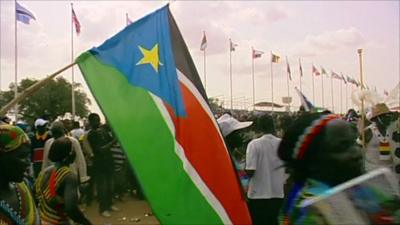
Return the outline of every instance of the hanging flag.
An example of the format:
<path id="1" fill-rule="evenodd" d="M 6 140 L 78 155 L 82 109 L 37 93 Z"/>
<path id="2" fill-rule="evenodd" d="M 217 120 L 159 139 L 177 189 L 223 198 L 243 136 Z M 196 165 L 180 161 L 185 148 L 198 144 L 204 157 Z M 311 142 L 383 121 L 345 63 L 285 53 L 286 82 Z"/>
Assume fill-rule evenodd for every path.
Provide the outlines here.
<path id="1" fill-rule="evenodd" d="M 384 90 L 384 94 L 385 96 L 389 96 L 389 92 L 386 90 Z"/>
<path id="2" fill-rule="evenodd" d="M 279 58 L 279 56 L 272 53 L 271 54 L 271 62 L 274 63 L 279 63 L 280 56 Z"/>
<path id="3" fill-rule="evenodd" d="M 258 58 L 259 58 L 265 53 L 263 51 L 259 51 L 259 50 L 252 49 L 252 57 L 253 59 Z"/>
<path id="4" fill-rule="evenodd" d="M 204 30 L 203 32 L 203 37 L 200 48 L 201 51 L 205 51 L 205 50 L 207 47 L 207 41 L 206 36 Z"/>
<path id="5" fill-rule="evenodd" d="M 299 59 L 299 67 L 300 75 L 302 78 L 303 74 L 303 71 L 300 58 Z"/>
<path id="6" fill-rule="evenodd" d="M 286 56 L 287 68 L 287 72 L 290 80 L 292 80 L 290 67 L 289 64 L 287 57 Z"/>
<path id="7" fill-rule="evenodd" d="M 325 74 L 326 76 L 327 73 L 325 69 L 321 66 L 321 74 L 324 75 Z"/>
<path id="8" fill-rule="evenodd" d="M 131 23 L 132 25 L 132 21 L 129 17 L 127 12 L 126 14 L 126 26 L 130 25 Z"/>
<path id="9" fill-rule="evenodd" d="M 312 67 L 312 74 L 316 76 L 322 75 L 321 74 L 313 64 Z"/>
<path id="10" fill-rule="evenodd" d="M 358 82 L 354 79 L 348 76 L 347 77 L 347 82 L 348 82 L 357 86 L 358 87 L 359 86 Z"/>
<path id="11" fill-rule="evenodd" d="M 79 21 L 71 4 L 72 10 L 72 23 L 74 24 L 76 33 L 78 35 L 80 34 L 81 26 Z"/>
<path id="12" fill-rule="evenodd" d="M 245 198 L 242 193 L 240 183 L 212 112 L 207 102 L 207 96 L 183 38 L 167 5 L 130 25 L 102 44 L 80 55 L 77 61 L 81 71 L 99 105 L 114 131 L 138 177 L 140 183 L 153 212 L 161 224 L 251 224 Z"/>
<path id="13" fill-rule="evenodd" d="M 295 88 L 299 96 L 301 101 L 301 105 L 304 107 L 305 111 L 309 112 L 310 111 L 315 111 L 315 107 L 314 106 L 300 90 L 296 87 Z"/>
<path id="14" fill-rule="evenodd" d="M 342 80 L 342 77 L 333 71 L 331 73 L 332 78 L 333 78 L 337 79 Z"/>
<path id="15" fill-rule="evenodd" d="M 230 49 L 231 53 L 232 51 L 236 51 L 235 50 L 238 45 L 238 44 L 232 42 L 230 38 L 229 41 L 230 39 Z"/>
<path id="16" fill-rule="evenodd" d="M 345 78 L 343 74 L 341 72 L 341 77 L 344 83 L 347 84 L 346 78 Z"/>
<path id="17" fill-rule="evenodd" d="M 31 19 L 36 20 L 36 19 L 33 14 L 28 10 L 22 6 L 17 2 L 15 2 L 16 6 L 16 20 L 21 22 L 25 24 L 30 24 L 30 21 Z"/>

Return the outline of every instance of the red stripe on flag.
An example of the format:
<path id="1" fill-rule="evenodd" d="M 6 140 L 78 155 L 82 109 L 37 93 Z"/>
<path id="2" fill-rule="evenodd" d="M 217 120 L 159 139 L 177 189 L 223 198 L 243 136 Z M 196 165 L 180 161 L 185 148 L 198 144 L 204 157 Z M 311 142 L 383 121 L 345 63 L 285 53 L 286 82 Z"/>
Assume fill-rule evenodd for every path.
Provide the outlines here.
<path id="1" fill-rule="evenodd" d="M 72 21 L 75 27 L 75 29 L 77 34 L 81 34 L 80 33 L 81 26 L 79 21 L 74 11 L 74 9 L 72 9 Z"/>
<path id="2" fill-rule="evenodd" d="M 179 117 L 175 117 L 171 110 L 171 108 L 167 106 L 168 111 L 175 126 L 176 132 L 176 140 L 182 147 L 188 160 L 196 170 L 203 181 L 214 195 L 221 203 L 233 224 L 250 224 L 251 222 L 244 196 L 241 190 L 239 181 L 234 171 L 235 170 L 228 152 L 225 147 L 222 137 L 217 129 L 213 120 L 202 106 L 196 96 L 192 93 L 190 89 L 181 82 L 180 84 L 182 93 L 186 108 L 187 115 L 185 118 Z"/>

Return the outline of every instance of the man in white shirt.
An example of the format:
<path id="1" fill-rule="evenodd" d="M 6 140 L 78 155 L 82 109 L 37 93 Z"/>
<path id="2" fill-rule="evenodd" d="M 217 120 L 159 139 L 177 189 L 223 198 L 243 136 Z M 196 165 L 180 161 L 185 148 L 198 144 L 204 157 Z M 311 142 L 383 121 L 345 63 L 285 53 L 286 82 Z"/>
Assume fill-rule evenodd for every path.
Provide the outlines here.
<path id="1" fill-rule="evenodd" d="M 247 195 L 249 199 L 249 205 L 250 211 L 254 225 L 259 224 L 277 225 L 279 212 L 283 202 L 284 194 L 284 188 L 283 188 L 286 177 L 283 166 L 283 162 L 278 157 L 277 152 L 281 139 L 274 136 L 275 130 L 272 116 L 266 114 L 260 117 L 257 121 L 258 122 L 257 126 L 264 135 L 259 138 L 253 140 L 248 144 L 246 152 L 246 172 L 250 178 L 250 180 Z"/>

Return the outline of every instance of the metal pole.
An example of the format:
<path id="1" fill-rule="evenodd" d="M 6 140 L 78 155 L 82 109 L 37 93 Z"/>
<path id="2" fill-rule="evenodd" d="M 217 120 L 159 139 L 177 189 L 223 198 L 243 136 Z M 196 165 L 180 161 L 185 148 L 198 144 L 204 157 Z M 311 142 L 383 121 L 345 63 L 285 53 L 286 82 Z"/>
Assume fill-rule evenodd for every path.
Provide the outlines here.
<path id="1" fill-rule="evenodd" d="M 303 73 L 302 75 L 303 71 L 302 73 L 301 59 L 299 57 L 299 66 L 301 67 L 300 76 L 300 92 L 302 92 L 302 77 Z"/>
<path id="2" fill-rule="evenodd" d="M 313 101 L 315 105 L 315 93 L 314 78 L 314 72 L 312 72 L 312 87 Z"/>
<path id="3" fill-rule="evenodd" d="M 364 130 L 365 124 L 364 125 L 365 120 L 364 105 L 364 100 L 362 97 L 361 102 L 361 110 L 360 108 L 361 116 L 361 128 L 362 146 L 364 150 L 365 148 L 365 134 Z M 358 49 L 357 51 L 359 56 L 359 60 L 360 74 L 361 90 L 365 89 L 364 88 L 363 74 L 362 59 L 362 49 Z"/>
<path id="4" fill-rule="evenodd" d="M 15 64 L 14 89 L 14 99 L 17 99 L 18 95 L 18 57 L 17 38 L 17 30 L 16 5 L 16 0 L 15 1 L 15 7 L 14 11 L 15 15 L 15 19 L 14 23 L 15 27 L 15 36 L 14 34 L 15 40 L 15 60 Z M 18 104 L 15 104 L 14 110 L 15 116 L 15 124 L 18 120 Z"/>
<path id="5" fill-rule="evenodd" d="M 343 103 L 342 98 L 343 98 L 342 91 L 342 82 L 340 82 L 340 112 L 343 113 L 343 106 L 342 108 L 343 104 L 341 103 Z"/>
<path id="6" fill-rule="evenodd" d="M 253 96 L 252 95 L 253 99 L 253 112 L 255 109 L 255 82 L 254 78 L 255 80 L 254 75 L 254 50 L 252 46 L 252 82 L 253 94 L 252 92 Z"/>
<path id="7" fill-rule="evenodd" d="M 347 112 L 348 108 L 348 91 L 347 82 L 345 85 L 345 112 Z"/>
<path id="8" fill-rule="evenodd" d="M 232 43 L 231 44 L 231 39 L 229 39 L 229 49 L 230 55 L 229 53 L 230 57 L 230 98 L 231 108 L 231 112 L 232 114 L 233 106 L 233 97 L 232 82 L 232 51 L 231 47 Z"/>
<path id="9" fill-rule="evenodd" d="M 333 88 L 333 78 L 331 75 L 331 98 L 332 108 L 332 112 L 334 112 L 334 103 Z"/>
<path id="10" fill-rule="evenodd" d="M 288 69 L 287 71 L 287 97 L 289 98 L 290 93 L 289 88 L 289 74 L 290 76 Z M 289 100 L 287 104 L 288 104 L 288 109 L 290 112 L 290 105 Z M 289 66 L 288 60 L 286 55 L 287 67 Z"/>
<path id="11" fill-rule="evenodd" d="M 71 87 L 72 105 L 72 121 L 76 120 L 75 119 L 76 113 L 75 96 L 74 87 L 75 89 L 74 74 L 74 67 L 71 67 L 71 73 L 72 77 L 71 78 L 72 82 Z M 71 3 L 71 63 L 75 62 L 74 61 L 74 51 L 73 32 L 73 13 L 72 15 L 73 7 L 73 3 Z"/>
<path id="12" fill-rule="evenodd" d="M 270 59 L 271 67 L 271 94 L 272 92 L 271 97 L 271 106 L 272 110 L 270 111 L 274 112 L 274 97 L 273 82 L 273 72 L 272 63 L 273 65 L 272 60 L 272 50 L 271 52 L 271 61 Z"/>
<path id="13" fill-rule="evenodd" d="M 206 70 L 206 50 L 205 48 L 203 53 L 204 67 L 204 80 L 205 90 L 207 94 L 207 85 Z"/>
<path id="14" fill-rule="evenodd" d="M 321 82 L 322 84 L 321 89 L 321 93 L 322 97 L 321 95 L 322 99 L 322 108 L 325 108 L 324 103 L 324 87 L 323 76 L 322 71 L 320 77 L 321 75 Z"/>

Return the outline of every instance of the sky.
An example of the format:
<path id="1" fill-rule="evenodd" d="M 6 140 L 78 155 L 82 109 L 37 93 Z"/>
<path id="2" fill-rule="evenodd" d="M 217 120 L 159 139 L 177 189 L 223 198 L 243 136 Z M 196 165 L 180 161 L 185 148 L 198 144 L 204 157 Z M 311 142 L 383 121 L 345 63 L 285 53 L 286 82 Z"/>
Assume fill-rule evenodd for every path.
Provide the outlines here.
<path id="1" fill-rule="evenodd" d="M 286 56 L 292 72 L 292 79 L 289 83 L 289 94 L 293 99 L 292 106 L 297 107 L 301 104 L 293 87 L 300 87 L 299 66 L 300 57 L 304 75 L 301 82 L 302 90 L 307 97 L 317 105 L 322 106 L 322 95 L 325 107 L 332 108 L 332 91 L 334 111 L 346 111 L 345 85 L 338 80 L 333 80 L 331 89 L 331 78 L 314 77 L 315 98 L 313 99 L 312 77 L 311 68 L 313 64 L 319 69 L 323 67 L 329 74 L 333 71 L 360 80 L 358 48 L 363 48 L 363 73 L 366 84 L 383 96 L 383 90 L 390 91 L 400 82 L 399 60 L 399 20 L 399 1 L 169 1 L 172 13 L 186 42 L 204 85 L 204 68 L 203 53 L 200 46 L 204 31 L 207 38 L 206 61 L 206 90 L 209 97 L 219 98 L 229 109 L 230 105 L 230 62 L 229 39 L 238 45 L 232 55 L 232 95 L 235 108 L 249 109 L 252 102 L 252 67 L 251 48 L 266 52 L 263 56 L 254 60 L 255 102 L 272 100 L 270 51 L 280 56 L 280 62 L 272 65 L 274 102 L 282 105 L 282 97 L 287 96 L 287 89 Z M 41 79 L 63 67 L 71 62 L 71 2 L 81 25 L 81 32 L 79 36 L 73 33 L 74 57 L 87 50 L 104 42 L 126 26 L 126 13 L 134 21 L 165 5 L 168 1 L 26 1 L 17 1 L 33 13 L 37 19 L 28 25 L 17 22 L 17 32 L 18 80 L 25 78 Z M 0 70 L 1 90 L 8 90 L 9 83 L 14 82 L 15 54 L 15 16 L 14 1 L 0 0 Z M 75 67 L 75 81 L 82 83 L 82 90 L 91 95 L 79 70 Z M 352 85 L 347 85 L 348 96 L 347 107 L 355 106 L 351 100 Z M 71 69 L 60 75 L 71 81 Z M 98 107 L 93 103 L 91 110 L 98 112 Z"/>

